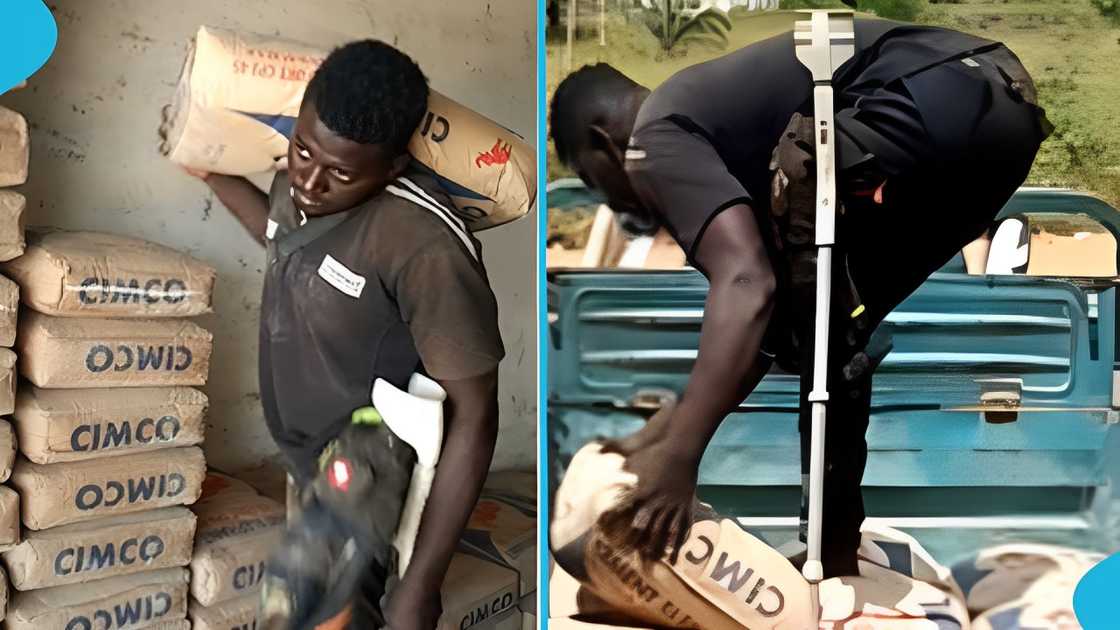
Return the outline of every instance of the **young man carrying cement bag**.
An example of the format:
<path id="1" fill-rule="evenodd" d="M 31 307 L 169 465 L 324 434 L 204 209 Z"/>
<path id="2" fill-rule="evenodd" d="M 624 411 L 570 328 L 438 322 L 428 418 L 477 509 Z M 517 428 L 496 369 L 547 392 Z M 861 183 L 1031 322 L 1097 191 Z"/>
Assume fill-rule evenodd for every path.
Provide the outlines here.
<path id="1" fill-rule="evenodd" d="M 162 153 L 183 167 L 231 175 L 247 175 L 285 167 L 284 160 L 288 153 L 288 139 L 295 124 L 306 86 L 327 53 L 314 47 L 281 38 L 228 31 L 204 26 L 200 28 L 185 64 L 173 104 L 164 109 Z M 534 150 L 521 137 L 431 89 L 427 98 L 428 111 L 409 138 L 408 149 L 416 160 L 415 166 L 434 178 L 451 198 L 452 208 L 471 231 L 481 230 L 519 218 L 533 208 L 536 192 Z"/>
<path id="2" fill-rule="evenodd" d="M 497 365 L 505 354 L 497 326 L 497 308 L 482 262 L 480 245 L 451 207 L 451 199 L 428 173 L 413 168 L 408 143 L 426 115 L 429 90 L 422 72 L 408 57 L 384 43 L 362 40 L 335 50 L 317 69 L 306 89 L 288 146 L 288 172 L 277 174 L 267 196 L 242 177 L 194 171 L 267 250 L 268 261 L 261 314 L 260 373 L 262 402 L 267 423 L 298 485 L 307 488 L 314 484 L 322 451 L 351 424 L 351 411 L 377 402 L 373 385 L 380 380 L 399 391 L 408 391 L 413 374 L 421 371 L 445 391 L 450 412 L 439 466 L 434 473 L 409 566 L 382 611 L 393 630 L 434 629 L 441 610 L 440 587 L 450 559 L 481 489 L 493 453 L 497 428 Z M 380 609 L 380 601 L 354 601 L 352 627 L 374 627 L 358 617 L 366 611 Z M 385 579 L 371 571 L 375 591 Z"/>
<path id="3" fill-rule="evenodd" d="M 636 486 L 637 477 L 624 469 L 624 455 L 604 452 L 598 442 L 583 447 L 573 459 L 557 492 L 549 541 L 558 564 L 622 618 L 661 627 L 705 629 L 746 628 L 753 630 L 802 630 L 815 627 L 809 584 L 785 557 L 739 527 L 733 520 L 721 518 L 699 503 L 696 507 L 697 519 L 692 525 L 677 557 L 644 562 L 637 552 L 624 550 L 605 530 L 601 517 L 619 505 Z M 858 627 L 868 630 L 939 630 L 946 621 L 968 629 L 964 598 L 947 568 L 937 565 L 912 538 L 892 530 L 865 526 L 859 551 L 859 576 L 834 577 L 821 583 L 822 628 Z"/>

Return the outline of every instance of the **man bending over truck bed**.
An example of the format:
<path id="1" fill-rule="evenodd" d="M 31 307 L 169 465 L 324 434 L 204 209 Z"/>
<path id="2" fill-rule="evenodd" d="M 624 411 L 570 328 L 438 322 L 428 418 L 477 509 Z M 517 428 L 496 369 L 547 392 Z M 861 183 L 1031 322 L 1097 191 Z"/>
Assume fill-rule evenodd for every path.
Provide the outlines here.
<path id="1" fill-rule="evenodd" d="M 582 68 L 562 81 L 551 102 L 551 134 L 559 156 L 591 187 L 601 190 L 628 231 L 649 234 L 664 225 L 710 284 L 697 358 L 679 404 L 658 414 L 639 432 L 608 447 L 627 456 L 627 466 L 639 481 L 628 502 L 607 516 L 613 535 L 650 558 L 676 553 L 690 523 L 700 458 L 720 423 L 752 390 L 774 362 L 801 375 L 801 454 L 803 478 L 807 474 L 815 280 L 815 175 L 811 76 L 796 58 L 792 33 L 786 33 L 681 71 L 651 92 L 605 63 Z M 934 272 L 985 229 L 1026 176 L 1050 127 L 1037 103 L 1034 84 L 1014 54 L 1001 44 L 950 30 L 879 20 L 855 19 L 856 55 L 833 76 L 836 104 L 838 192 L 840 196 L 834 264 L 822 554 L 826 577 L 857 574 L 856 555 L 864 513 L 860 485 L 866 461 L 872 373 L 886 349 L 870 336 L 887 314 Z"/>

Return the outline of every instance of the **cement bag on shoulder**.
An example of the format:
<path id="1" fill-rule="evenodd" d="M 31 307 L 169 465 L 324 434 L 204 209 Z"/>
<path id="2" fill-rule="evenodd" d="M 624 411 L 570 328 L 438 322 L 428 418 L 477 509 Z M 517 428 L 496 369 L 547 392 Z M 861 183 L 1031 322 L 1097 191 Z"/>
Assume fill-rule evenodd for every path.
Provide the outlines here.
<path id="1" fill-rule="evenodd" d="M 776 551 L 738 527 L 734 521 L 704 514 L 692 527 L 675 566 L 666 559 L 643 567 L 636 554 L 621 554 L 596 525 L 601 515 L 618 504 L 624 492 L 637 482 L 634 476 L 623 469 L 624 459 L 620 454 L 601 454 L 599 444 L 589 444 L 576 453 L 557 492 L 550 540 L 557 562 L 597 598 L 608 604 L 628 622 L 676 628 L 748 627 L 753 630 L 772 629 L 792 630 L 812 627 L 809 585 L 791 563 Z M 821 584 L 822 628 L 830 630 L 858 626 L 870 630 L 939 630 L 939 620 L 950 619 L 962 628 L 968 628 L 967 611 L 948 570 L 931 560 L 912 539 L 892 530 L 865 531 L 861 547 L 859 576 L 828 579 Z"/>
<path id="2" fill-rule="evenodd" d="M 132 454 L 136 452 L 194 445 L 202 443 L 205 427 L 204 418 L 209 399 L 202 392 L 190 387 L 165 387 L 74 389 L 44 389 L 26 385 L 19 390 L 13 416 L 20 452 L 32 462 L 44 464 Z"/>
<path id="3" fill-rule="evenodd" d="M 234 175 L 246 175 L 282 167 L 305 88 L 327 52 L 283 38 L 242 33 L 202 26 L 187 55 L 173 103 L 164 109 L 161 152 L 174 162 L 188 167 Z M 534 205 L 536 196 L 535 154 L 531 147 L 518 135 L 432 89 L 428 109 L 408 148 L 421 166 L 435 173 L 455 204 L 458 213 L 473 232 L 523 217 Z"/>
<path id="4" fill-rule="evenodd" d="M 209 472 L 203 485 L 202 497 L 192 508 L 198 518 L 194 555 L 191 561 L 191 594 L 204 607 L 258 592 L 267 560 L 283 536 L 286 512 L 285 505 L 259 494 L 248 484 L 218 473 Z"/>
<path id="5" fill-rule="evenodd" d="M 168 622 L 184 619 L 187 611 L 187 573 L 183 568 L 157 570 L 87 583 L 16 593 L 10 603 L 5 623 L 6 630 L 90 630 L 106 628 L 137 630 L 159 627 Z"/>
<path id="6" fill-rule="evenodd" d="M 27 231 L 26 251 L 22 256 L 0 266 L 4 273 L 20 285 L 19 297 L 26 306 L 41 313 L 63 317 L 156 318 L 163 317 L 188 317 L 212 312 L 211 301 L 216 271 L 208 265 L 182 252 L 156 243 L 117 234 L 85 231 L 67 231 L 50 228 L 34 228 Z"/>

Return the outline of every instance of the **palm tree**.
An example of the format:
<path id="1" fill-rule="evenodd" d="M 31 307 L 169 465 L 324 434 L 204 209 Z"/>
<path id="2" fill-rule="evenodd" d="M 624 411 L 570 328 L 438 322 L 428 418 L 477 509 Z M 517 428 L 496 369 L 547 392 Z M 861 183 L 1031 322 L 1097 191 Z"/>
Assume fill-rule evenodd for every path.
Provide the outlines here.
<path id="1" fill-rule="evenodd" d="M 709 8 L 696 12 L 687 9 L 685 0 L 658 0 L 656 8 L 645 9 L 646 26 L 658 40 L 662 49 L 668 54 L 679 43 L 688 40 L 724 47 L 728 42 L 726 31 L 732 29 L 732 23 L 725 13 L 713 8 Z"/>

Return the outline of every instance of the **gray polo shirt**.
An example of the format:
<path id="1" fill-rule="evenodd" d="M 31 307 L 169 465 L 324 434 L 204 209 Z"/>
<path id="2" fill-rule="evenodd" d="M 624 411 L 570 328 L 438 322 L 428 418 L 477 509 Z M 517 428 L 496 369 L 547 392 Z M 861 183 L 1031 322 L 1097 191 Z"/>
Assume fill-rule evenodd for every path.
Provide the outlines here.
<path id="1" fill-rule="evenodd" d="M 370 404 L 371 386 L 380 377 L 404 389 L 412 372 L 420 371 L 438 380 L 457 380 L 481 375 L 493 370 L 505 354 L 497 323 L 497 307 L 482 261 L 480 245 L 451 211 L 449 198 L 429 176 L 411 170 L 375 197 L 347 212 L 307 220 L 292 203 L 287 173 L 277 174 L 270 191 L 270 212 L 266 239 L 268 262 L 262 300 L 259 364 L 261 398 L 270 432 L 300 475 L 310 473 L 316 453 L 346 425 L 353 409 Z"/>

